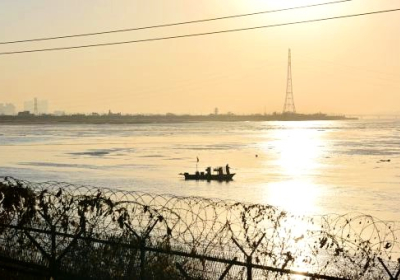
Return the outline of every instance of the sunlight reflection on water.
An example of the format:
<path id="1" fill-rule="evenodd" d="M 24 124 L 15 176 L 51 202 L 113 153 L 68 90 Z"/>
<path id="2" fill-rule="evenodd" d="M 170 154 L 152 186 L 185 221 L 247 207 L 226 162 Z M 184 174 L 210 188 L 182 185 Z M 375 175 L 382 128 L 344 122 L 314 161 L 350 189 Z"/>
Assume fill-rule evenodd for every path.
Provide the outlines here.
<path id="1" fill-rule="evenodd" d="M 321 172 L 321 165 L 319 161 L 323 152 L 324 145 L 323 132 L 310 129 L 305 124 L 289 122 L 282 125 L 290 127 L 290 129 L 284 129 L 274 130 L 271 137 L 274 141 L 267 141 L 261 144 L 265 154 L 268 154 L 271 145 L 276 151 L 278 156 L 272 163 L 286 179 L 284 180 L 268 183 L 265 189 L 264 195 L 271 204 L 282 207 L 293 213 L 317 213 L 319 210 L 316 203 L 319 198 L 321 190 L 315 184 L 312 175 L 317 176 Z"/>
<path id="2" fill-rule="evenodd" d="M 317 206 L 317 202 L 320 196 L 321 189 L 309 182 L 304 182 L 298 181 L 292 180 L 294 181 L 287 181 L 272 183 L 268 184 L 268 188 L 265 188 L 263 195 L 270 204 L 274 205 L 292 213 L 303 214 L 318 213 L 319 207 Z"/>
<path id="3" fill-rule="evenodd" d="M 154 193 L 209 197 L 275 205 L 292 212 L 314 214 L 360 212 L 376 215 L 383 219 L 400 219 L 399 193 L 400 175 L 400 121 L 393 121 L 257 122 L 169 124 L 123 125 L 86 125 L 0 126 L 0 175 L 9 175 L 28 180 L 39 181 L 53 180 Z M 185 181 L 178 173 L 194 172 L 197 166 L 201 172 L 208 166 L 224 166 L 229 163 L 236 175 L 231 183 Z M 196 162 L 198 156 L 201 162 Z"/>

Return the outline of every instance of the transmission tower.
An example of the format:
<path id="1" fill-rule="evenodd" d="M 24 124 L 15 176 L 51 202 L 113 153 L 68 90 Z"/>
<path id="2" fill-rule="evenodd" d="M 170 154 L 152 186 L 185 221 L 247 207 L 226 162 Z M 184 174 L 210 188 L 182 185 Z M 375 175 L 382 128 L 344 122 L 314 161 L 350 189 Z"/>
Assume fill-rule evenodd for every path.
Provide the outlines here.
<path id="1" fill-rule="evenodd" d="M 290 113 L 295 114 L 296 112 L 294 101 L 292 83 L 291 64 L 291 51 L 289 48 L 288 53 L 288 59 L 287 78 L 287 84 L 285 101 L 283 111 L 283 113 Z"/>

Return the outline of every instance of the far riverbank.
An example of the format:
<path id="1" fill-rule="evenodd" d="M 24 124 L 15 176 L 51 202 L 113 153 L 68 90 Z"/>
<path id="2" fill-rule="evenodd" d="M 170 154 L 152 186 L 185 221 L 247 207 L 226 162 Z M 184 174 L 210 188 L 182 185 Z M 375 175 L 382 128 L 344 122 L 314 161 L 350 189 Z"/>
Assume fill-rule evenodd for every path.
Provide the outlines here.
<path id="1" fill-rule="evenodd" d="M 314 114 L 272 114 L 268 115 L 264 114 L 248 115 L 235 115 L 231 114 L 211 115 L 177 115 L 173 114 L 157 115 L 139 115 L 103 114 L 105 115 L 95 114 L 88 115 L 82 114 L 66 115 L 62 116 L 48 115 L 41 115 L 37 116 L 32 114 L 23 114 L 15 116 L 0 116 L 0 124 L 60 124 L 64 123 L 77 124 L 139 124 L 162 123 L 178 123 L 201 122 L 209 121 L 213 122 L 217 122 L 221 121 L 226 122 L 251 121 L 308 121 L 331 120 L 354 120 L 357 118 L 348 118 L 342 115 L 328 115 L 320 113 Z"/>

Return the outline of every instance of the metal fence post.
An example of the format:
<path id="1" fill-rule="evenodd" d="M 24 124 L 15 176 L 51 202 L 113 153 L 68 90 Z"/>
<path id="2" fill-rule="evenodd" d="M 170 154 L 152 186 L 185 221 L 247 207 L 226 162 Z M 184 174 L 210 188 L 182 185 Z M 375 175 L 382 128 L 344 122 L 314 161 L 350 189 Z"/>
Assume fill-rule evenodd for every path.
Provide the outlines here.
<path id="1" fill-rule="evenodd" d="M 136 233 L 133 229 L 129 224 L 125 223 L 124 224 L 128 229 L 129 231 L 133 233 L 139 243 L 140 255 L 140 278 L 141 280 L 145 280 L 145 267 L 146 241 L 152 231 L 156 225 L 159 221 L 160 220 L 155 220 L 155 221 L 152 225 L 148 227 L 142 236 Z"/>
<path id="2" fill-rule="evenodd" d="M 54 280 L 57 279 L 56 273 L 57 274 L 56 269 L 57 271 L 56 264 L 56 229 L 54 225 L 51 225 L 50 231 L 51 235 L 51 250 L 49 264 L 49 269 L 50 273 L 49 277 Z"/>
<path id="3" fill-rule="evenodd" d="M 238 248 L 242 251 L 245 256 L 247 260 L 247 278 L 248 280 L 251 279 L 252 275 L 250 274 L 252 273 L 251 270 L 251 266 L 249 266 L 249 255 L 247 253 L 237 241 L 236 241 L 234 237 L 231 237 L 232 240 Z M 251 258 L 250 261 L 251 263 Z"/>
<path id="4" fill-rule="evenodd" d="M 379 256 L 378 258 L 379 262 L 380 262 L 389 276 L 390 278 L 390 280 L 398 280 L 398 279 L 400 275 L 400 267 L 398 270 L 395 276 L 393 276 L 389 269 L 385 264 L 381 258 Z"/>
<path id="5" fill-rule="evenodd" d="M 247 280 L 252 280 L 252 268 L 253 266 L 252 261 L 252 257 L 253 255 L 264 238 L 266 234 L 264 233 L 255 245 L 251 253 L 249 255 L 235 239 L 236 238 L 232 237 L 231 238 L 238 248 L 242 251 L 246 258 L 247 277 Z"/>
<path id="6" fill-rule="evenodd" d="M 250 255 L 251 256 L 247 256 L 246 260 L 247 266 L 247 280 L 252 280 L 252 256 Z"/>
<path id="7" fill-rule="evenodd" d="M 140 278 L 141 280 L 145 280 L 145 239 L 140 239 L 140 272 Z"/>

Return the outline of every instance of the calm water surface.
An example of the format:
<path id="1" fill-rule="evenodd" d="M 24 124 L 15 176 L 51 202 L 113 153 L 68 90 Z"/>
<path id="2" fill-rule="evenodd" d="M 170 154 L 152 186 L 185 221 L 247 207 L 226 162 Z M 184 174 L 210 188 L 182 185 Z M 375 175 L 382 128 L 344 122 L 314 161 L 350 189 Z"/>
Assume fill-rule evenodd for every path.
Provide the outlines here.
<path id="1" fill-rule="evenodd" d="M 400 220 L 400 120 L 361 120 L 355 121 L 269 122 L 247 122 L 221 123 L 207 122 L 183 124 L 117 125 L 0 125 L 0 176 L 9 175 L 28 180 L 39 181 L 54 180 L 105 187 L 165 194 L 192 195 L 274 205 L 298 214 L 317 214 L 359 212 L 370 214 L 386 220 Z M 234 181 L 229 183 L 185 181 L 178 174 L 182 172 L 195 172 L 197 156 L 200 160 L 197 167 L 200 172 L 208 166 L 224 166 L 228 163 L 236 174 Z"/>

